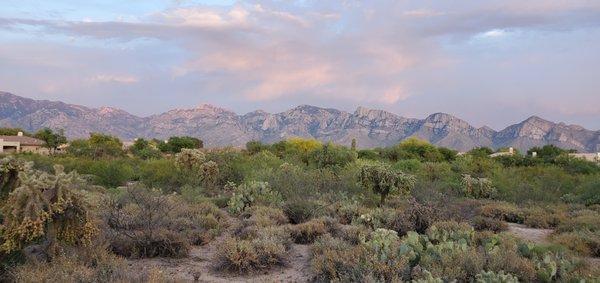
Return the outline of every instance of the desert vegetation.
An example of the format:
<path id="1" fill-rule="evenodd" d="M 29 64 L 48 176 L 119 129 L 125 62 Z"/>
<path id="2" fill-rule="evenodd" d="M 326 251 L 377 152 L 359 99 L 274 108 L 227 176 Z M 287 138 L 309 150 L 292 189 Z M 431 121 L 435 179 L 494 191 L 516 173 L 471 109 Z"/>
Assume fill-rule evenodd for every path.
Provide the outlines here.
<path id="1" fill-rule="evenodd" d="M 567 151 L 550 146 L 535 149 L 537 157 L 519 154 L 490 158 L 491 149 L 478 148 L 464 154 L 412 138 L 390 147 L 358 150 L 355 141 L 351 147 L 298 138 L 268 144 L 252 141 L 244 148 L 203 149 L 200 139 L 173 136 L 168 142 L 140 139 L 125 151 L 119 138 L 93 133 L 90 138 L 73 141 L 66 153 L 46 156 L 31 154 L 2 156 L 0 160 L 0 270 L 3 281 L 32 282 L 101 282 L 224 281 L 228 280 L 340 282 L 593 282 L 600 279 L 600 168 L 598 164 L 570 157 Z M 526 231 L 543 231 L 548 236 L 539 239 L 512 232 L 513 226 Z"/>

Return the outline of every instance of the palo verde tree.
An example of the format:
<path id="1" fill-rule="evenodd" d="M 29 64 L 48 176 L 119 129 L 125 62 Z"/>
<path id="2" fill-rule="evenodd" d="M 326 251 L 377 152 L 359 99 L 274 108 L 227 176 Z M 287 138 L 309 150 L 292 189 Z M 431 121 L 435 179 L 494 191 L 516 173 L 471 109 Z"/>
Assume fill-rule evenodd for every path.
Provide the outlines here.
<path id="1" fill-rule="evenodd" d="M 54 165 L 55 173 L 51 174 L 40 171 L 27 169 L 19 172 L 19 180 L 18 185 L 4 200 L 1 209 L 3 217 L 1 228 L 2 233 L 1 238 L 0 251 L 6 253 L 13 252 L 33 243 L 41 243 L 46 255 L 51 258 L 60 251 L 61 244 L 78 245 L 85 245 L 90 243 L 97 230 L 93 220 L 88 211 L 88 205 L 79 191 L 87 184 L 83 178 L 75 172 L 65 173 L 62 166 Z"/>
<path id="2" fill-rule="evenodd" d="M 392 169 L 391 166 L 380 162 L 377 163 L 363 166 L 360 171 L 359 180 L 361 186 L 365 189 L 371 190 L 380 196 L 380 207 L 384 204 L 386 199 L 389 194 L 399 193 L 406 194 L 410 192 L 414 186 L 416 181 L 414 176 Z"/>

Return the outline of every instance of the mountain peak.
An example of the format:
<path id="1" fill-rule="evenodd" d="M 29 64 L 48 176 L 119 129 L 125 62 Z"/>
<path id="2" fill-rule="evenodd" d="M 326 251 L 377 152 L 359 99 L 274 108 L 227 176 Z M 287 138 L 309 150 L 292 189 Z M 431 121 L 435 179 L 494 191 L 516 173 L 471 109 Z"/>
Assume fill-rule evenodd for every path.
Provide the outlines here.
<path id="1" fill-rule="evenodd" d="M 273 143 L 291 135 L 348 145 L 353 138 L 363 147 L 372 147 L 393 145 L 408 137 L 415 136 L 425 139 L 436 145 L 448 147 L 463 151 L 479 146 L 499 147 L 510 146 L 523 150 L 536 146 L 551 144 L 584 152 L 596 151 L 600 142 L 598 132 L 590 131 L 578 126 L 553 123 L 536 116 L 497 132 L 487 127 L 476 129 L 465 121 L 446 113 L 435 113 L 424 119 L 407 119 L 389 112 L 359 106 L 353 114 L 339 110 L 308 105 L 301 105 L 284 112 L 269 114 L 263 111 L 256 111 L 241 115 L 210 104 L 202 104 L 192 109 L 178 109 L 147 117 L 139 117 L 113 107 L 103 107 L 96 109 L 56 101 L 36 100 L 21 97 L 0 91 L 0 127 L 20 127 L 28 131 L 36 131 L 41 128 L 64 129 L 68 138 L 80 138 L 88 136 L 90 132 L 101 132 L 129 140 L 137 137 L 154 138 L 188 135 L 202 138 L 208 147 L 227 146 L 242 146 L 250 140 L 258 140 L 267 143 Z"/>
<path id="2" fill-rule="evenodd" d="M 532 124 L 554 124 L 554 123 L 540 117 L 535 115 L 531 116 L 522 122 L 524 125 L 525 123 Z"/>

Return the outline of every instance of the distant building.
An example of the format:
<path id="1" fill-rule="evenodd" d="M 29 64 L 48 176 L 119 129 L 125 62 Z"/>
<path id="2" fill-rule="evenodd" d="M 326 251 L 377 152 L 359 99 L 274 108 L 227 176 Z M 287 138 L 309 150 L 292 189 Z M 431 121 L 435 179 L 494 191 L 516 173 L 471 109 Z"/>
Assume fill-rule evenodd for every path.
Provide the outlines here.
<path id="1" fill-rule="evenodd" d="M 17 136 L 0 136 L 0 153 L 12 153 L 31 152 L 43 154 L 48 154 L 49 150 L 44 147 L 45 143 L 44 141 L 35 138 L 24 136 L 22 132 L 18 132 Z"/>
<path id="2" fill-rule="evenodd" d="M 510 147 L 507 152 L 497 152 L 490 155 L 490 157 L 506 156 L 510 156 L 514 155 L 514 148 Z"/>

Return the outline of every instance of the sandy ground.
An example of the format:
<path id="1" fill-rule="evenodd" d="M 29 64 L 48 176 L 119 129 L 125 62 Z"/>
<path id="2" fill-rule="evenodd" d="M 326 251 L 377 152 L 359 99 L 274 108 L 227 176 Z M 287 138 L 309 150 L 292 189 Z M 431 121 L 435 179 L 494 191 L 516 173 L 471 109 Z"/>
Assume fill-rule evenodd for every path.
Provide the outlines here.
<path id="1" fill-rule="evenodd" d="M 293 245 L 289 253 L 289 261 L 286 267 L 274 269 L 264 274 L 257 274 L 249 276 L 237 276 L 214 272 L 211 265 L 211 261 L 219 241 L 213 241 L 213 243 L 202 247 L 197 246 L 192 249 L 189 257 L 181 259 L 158 258 L 135 260 L 128 260 L 129 269 L 133 272 L 138 272 L 139 274 L 148 273 L 154 270 L 159 270 L 164 277 L 177 282 L 192 282 L 196 279 L 199 282 L 309 282 L 312 277 L 310 267 L 310 255 L 309 246 L 305 245 Z"/>
<path id="2" fill-rule="evenodd" d="M 553 233 L 553 229 L 543 229 L 531 228 L 521 224 L 512 223 L 508 223 L 509 227 L 509 232 L 522 239 L 535 243 L 549 243 L 548 238 L 551 233 Z"/>
<path id="3" fill-rule="evenodd" d="M 292 282 L 309 282 L 313 277 L 310 266 L 310 246 L 293 244 L 288 253 L 288 261 L 286 266 L 272 269 L 265 273 L 241 276 L 234 275 L 221 272 L 214 272 L 212 264 L 212 260 L 216 252 L 218 246 L 232 231 L 236 225 L 237 219 L 231 218 L 229 228 L 218 237 L 205 246 L 193 246 L 188 257 L 179 259 L 165 258 L 156 258 L 127 260 L 128 269 L 135 274 L 146 274 L 159 271 L 162 277 L 177 282 Z"/>

